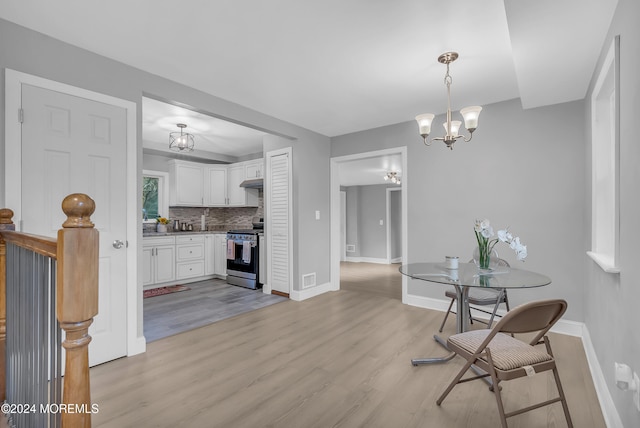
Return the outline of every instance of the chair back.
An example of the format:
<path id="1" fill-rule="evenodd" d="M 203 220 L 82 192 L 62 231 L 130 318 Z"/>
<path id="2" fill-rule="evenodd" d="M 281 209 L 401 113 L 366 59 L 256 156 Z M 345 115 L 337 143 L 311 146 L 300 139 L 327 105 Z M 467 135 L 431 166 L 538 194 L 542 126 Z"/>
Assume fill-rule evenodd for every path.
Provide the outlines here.
<path id="1" fill-rule="evenodd" d="M 549 300 L 536 301 L 523 304 L 511 310 L 495 325 L 494 329 L 496 332 L 513 333 L 524 333 L 539 332 L 531 343 L 537 343 L 562 316 L 565 312 L 567 308 L 567 301 L 560 299 L 553 299 Z"/>

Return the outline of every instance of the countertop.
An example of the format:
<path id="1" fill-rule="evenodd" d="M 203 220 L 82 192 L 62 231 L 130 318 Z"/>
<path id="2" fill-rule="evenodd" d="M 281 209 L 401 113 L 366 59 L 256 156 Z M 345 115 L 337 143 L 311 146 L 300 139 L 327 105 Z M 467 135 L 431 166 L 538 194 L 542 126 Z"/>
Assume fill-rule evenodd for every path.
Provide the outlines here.
<path id="1" fill-rule="evenodd" d="M 148 237 L 176 236 L 191 235 L 214 234 L 226 234 L 228 231 L 176 231 L 178 232 L 170 231 L 165 232 L 143 232 L 143 238 Z"/>

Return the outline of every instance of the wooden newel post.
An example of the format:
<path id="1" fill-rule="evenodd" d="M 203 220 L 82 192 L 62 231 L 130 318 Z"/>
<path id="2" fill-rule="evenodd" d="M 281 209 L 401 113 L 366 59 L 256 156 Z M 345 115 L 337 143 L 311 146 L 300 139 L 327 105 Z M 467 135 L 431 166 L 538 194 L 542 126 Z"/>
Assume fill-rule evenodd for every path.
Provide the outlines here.
<path id="1" fill-rule="evenodd" d="M 88 350 L 88 346 L 91 340 L 88 330 L 98 312 L 98 278 L 99 234 L 90 218 L 95 209 L 95 203 L 89 196 L 82 194 L 71 194 L 62 201 L 62 209 L 68 218 L 58 232 L 57 264 L 57 317 L 66 336 L 62 345 L 66 351 L 64 384 L 63 389 L 63 403 L 74 410 L 62 412 L 62 427 L 91 427 L 91 408 Z"/>
<path id="2" fill-rule="evenodd" d="M 0 401 L 6 400 L 6 244 L 0 235 Z M 0 231 L 5 230 L 15 230 L 15 226 L 12 221 L 13 213 L 10 209 L 0 209 Z"/>

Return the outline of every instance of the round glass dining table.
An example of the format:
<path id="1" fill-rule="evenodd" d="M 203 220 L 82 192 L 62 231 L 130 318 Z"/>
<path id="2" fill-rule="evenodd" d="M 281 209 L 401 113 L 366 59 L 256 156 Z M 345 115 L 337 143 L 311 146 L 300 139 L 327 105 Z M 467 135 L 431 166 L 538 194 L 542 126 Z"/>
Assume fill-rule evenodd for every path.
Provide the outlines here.
<path id="1" fill-rule="evenodd" d="M 456 303 L 457 307 L 456 314 L 456 333 L 465 332 L 469 326 L 469 313 L 468 290 L 473 287 L 500 289 L 530 288 L 544 286 L 551 283 L 551 279 L 545 275 L 525 270 L 508 267 L 498 267 L 492 270 L 480 270 L 474 263 L 459 263 L 458 268 L 454 269 L 447 268 L 444 262 L 433 262 L 429 263 L 414 263 L 402 265 L 399 269 L 400 273 L 413 279 L 453 286 L 457 296 Z M 448 361 L 452 356 L 440 358 L 420 358 L 411 360 L 414 365 Z M 437 335 L 434 335 L 435 340 L 446 348 L 446 342 Z"/>

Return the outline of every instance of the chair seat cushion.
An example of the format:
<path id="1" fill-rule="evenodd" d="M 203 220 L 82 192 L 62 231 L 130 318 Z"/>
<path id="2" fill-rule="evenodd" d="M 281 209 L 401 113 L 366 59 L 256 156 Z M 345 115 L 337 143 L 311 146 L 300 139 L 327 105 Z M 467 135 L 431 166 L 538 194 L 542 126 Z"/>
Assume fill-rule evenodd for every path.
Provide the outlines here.
<path id="1" fill-rule="evenodd" d="M 552 360 L 553 359 L 549 354 L 515 338 L 503 333 L 497 333 L 488 346 L 492 356 L 495 367 L 501 370 L 511 370 Z M 448 341 L 473 355 L 491 331 L 487 329 L 471 331 L 450 336 Z"/>

